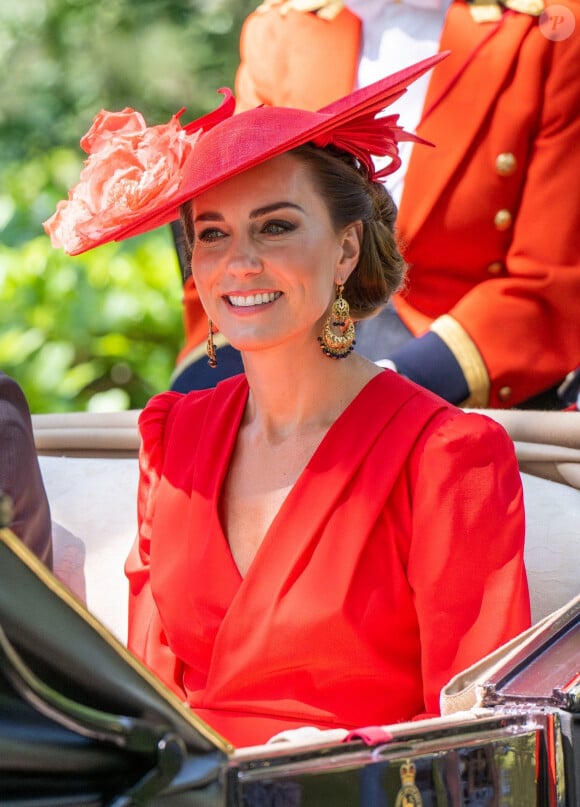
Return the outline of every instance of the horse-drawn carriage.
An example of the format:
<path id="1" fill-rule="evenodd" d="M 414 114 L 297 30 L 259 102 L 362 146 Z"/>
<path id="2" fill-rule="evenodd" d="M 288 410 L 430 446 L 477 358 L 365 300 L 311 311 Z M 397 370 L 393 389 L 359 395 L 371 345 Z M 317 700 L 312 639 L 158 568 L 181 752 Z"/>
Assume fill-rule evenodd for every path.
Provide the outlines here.
<path id="1" fill-rule="evenodd" d="M 49 574 L 6 528 L 0 531 L 0 803 L 13 806 L 94 805 L 248 805 L 298 807 L 470 805 L 576 807 L 580 802 L 580 426 L 576 413 L 490 411 L 507 429 L 515 443 L 523 481 L 527 515 L 526 556 L 532 599 L 533 629 L 450 682 L 442 694 L 443 717 L 389 726 L 362 727 L 355 732 L 300 729 L 260 747 L 236 748 L 193 714 L 125 649 L 127 591 L 122 566 L 136 530 L 137 437 L 135 412 L 105 415 L 79 414 L 34 416 L 35 437 L 54 522 L 55 576 Z"/>

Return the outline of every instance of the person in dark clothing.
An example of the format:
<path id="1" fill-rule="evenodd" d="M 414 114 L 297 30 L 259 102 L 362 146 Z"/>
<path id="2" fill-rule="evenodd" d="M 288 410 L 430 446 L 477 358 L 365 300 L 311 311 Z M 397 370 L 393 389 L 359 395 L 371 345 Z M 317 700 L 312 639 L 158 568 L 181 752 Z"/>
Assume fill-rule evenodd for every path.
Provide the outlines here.
<path id="1" fill-rule="evenodd" d="M 17 382 L 0 371 L 0 491 L 10 497 L 12 514 L 10 526 L 13 531 L 45 564 L 48 568 L 52 569 L 52 542 L 50 509 L 35 448 L 30 411 L 24 394 Z"/>

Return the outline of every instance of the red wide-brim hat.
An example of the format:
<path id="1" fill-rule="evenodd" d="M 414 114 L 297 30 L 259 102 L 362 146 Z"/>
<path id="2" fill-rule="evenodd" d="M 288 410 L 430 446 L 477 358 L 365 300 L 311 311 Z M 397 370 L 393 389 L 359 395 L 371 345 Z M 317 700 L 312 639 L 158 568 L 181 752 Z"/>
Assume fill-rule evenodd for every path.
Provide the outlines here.
<path id="1" fill-rule="evenodd" d="M 74 256 L 110 241 L 119 241 L 164 225 L 178 218 L 181 205 L 222 182 L 274 157 L 309 142 L 322 148 L 330 144 L 353 155 L 374 181 L 397 169 L 400 164 L 397 143 L 403 140 L 426 142 L 397 125 L 398 115 L 383 116 L 379 114 L 402 95 L 408 85 L 448 55 L 441 52 L 356 91 L 315 112 L 292 108 L 263 106 L 234 115 L 235 101 L 229 90 L 220 90 L 225 96 L 224 103 L 213 112 L 184 126 L 179 123 L 180 112 L 166 125 L 148 127 L 140 114 L 129 108 L 117 113 L 100 111 L 80 145 L 90 154 L 82 170 L 79 183 L 70 191 L 68 199 L 58 203 L 57 212 L 43 225 L 53 244 Z M 390 157 L 387 166 L 379 171 L 375 170 L 373 157 Z"/>

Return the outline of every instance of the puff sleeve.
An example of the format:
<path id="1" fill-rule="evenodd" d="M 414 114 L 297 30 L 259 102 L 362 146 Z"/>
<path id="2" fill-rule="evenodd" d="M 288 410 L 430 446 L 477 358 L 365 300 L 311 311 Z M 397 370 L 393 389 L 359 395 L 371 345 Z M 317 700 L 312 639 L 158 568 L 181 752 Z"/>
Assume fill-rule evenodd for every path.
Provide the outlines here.
<path id="1" fill-rule="evenodd" d="M 139 430 L 141 438 L 139 457 L 139 476 L 137 510 L 138 534 L 125 564 L 125 573 L 129 582 L 128 648 L 155 671 L 156 675 L 180 697 L 185 697 L 177 682 L 181 680 L 179 669 L 181 663 L 169 647 L 151 589 L 150 574 L 151 528 L 159 482 L 162 475 L 165 443 L 175 405 L 183 396 L 173 391 L 155 396 L 145 407 L 139 419 Z"/>
<path id="2" fill-rule="evenodd" d="M 439 692 L 450 678 L 528 627 L 530 623 L 529 595 L 524 564 L 524 541 L 525 525 L 521 482 L 512 442 L 502 427 L 483 415 L 459 413 L 441 424 L 426 437 L 416 457 L 412 538 L 408 564 L 408 579 L 413 591 L 420 633 L 421 657 L 425 709 L 428 715 L 439 714 Z"/>

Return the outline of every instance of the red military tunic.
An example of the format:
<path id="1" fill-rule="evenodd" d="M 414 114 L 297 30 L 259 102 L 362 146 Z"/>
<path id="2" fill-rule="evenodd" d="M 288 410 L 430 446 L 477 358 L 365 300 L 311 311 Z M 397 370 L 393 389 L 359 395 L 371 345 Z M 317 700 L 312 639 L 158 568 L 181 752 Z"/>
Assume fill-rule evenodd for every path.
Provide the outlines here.
<path id="1" fill-rule="evenodd" d="M 400 721 L 421 714 L 437 714 L 439 690 L 450 677 L 529 625 L 529 604 L 523 560 L 524 525 L 520 479 L 511 441 L 501 427 L 484 416 L 464 413 L 388 370 L 371 380 L 329 430 L 280 509 L 243 579 L 234 562 L 218 516 L 220 493 L 248 395 L 245 376 L 230 378 L 213 389 L 184 395 L 170 392 L 155 397 L 141 415 L 142 452 L 139 497 L 139 537 L 125 565 L 130 583 L 129 647 L 208 723 L 236 746 L 260 743 L 278 731 L 302 725 L 351 728 Z"/>
<path id="2" fill-rule="evenodd" d="M 432 327 L 451 350 L 472 393 L 467 406 L 510 407 L 560 382 L 580 361 L 580 117 L 580 36 L 580 5 L 576 0 L 565 5 L 570 19 L 576 18 L 576 31 L 558 42 L 548 38 L 537 17 L 504 9 L 499 22 L 475 23 L 467 3 L 457 0 L 448 9 L 439 46 L 451 54 L 432 71 L 423 114 L 417 133 L 437 147 L 414 147 L 406 176 L 397 224 L 403 251 L 410 268 L 407 292 L 394 298 L 399 315 L 416 336 Z M 346 8 L 332 19 L 276 6 L 249 16 L 242 31 L 236 89 L 240 110 L 263 103 L 316 109 L 352 91 L 356 83 L 361 21 Z M 411 347 L 416 379 L 436 374 L 441 355 L 431 353 L 434 342 L 416 339 Z M 547 15 L 555 1 L 547 0 Z"/>

